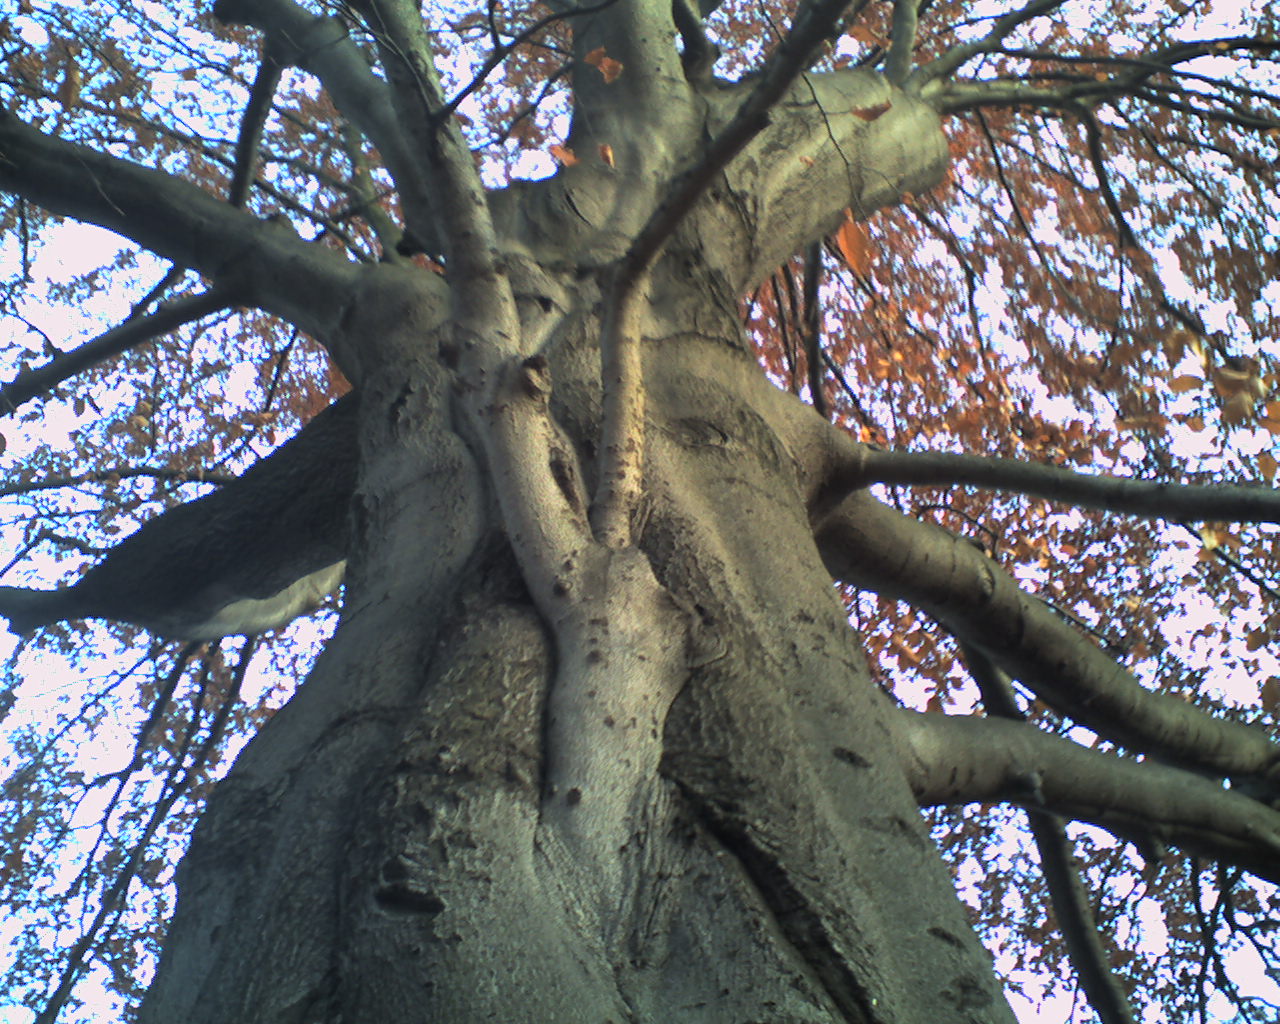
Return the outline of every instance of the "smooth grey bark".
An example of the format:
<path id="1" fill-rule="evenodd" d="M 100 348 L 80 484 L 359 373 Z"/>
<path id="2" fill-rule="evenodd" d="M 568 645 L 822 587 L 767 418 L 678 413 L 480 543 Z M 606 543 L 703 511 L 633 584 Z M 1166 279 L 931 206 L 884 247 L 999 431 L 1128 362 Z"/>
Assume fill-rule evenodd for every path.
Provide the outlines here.
<path id="1" fill-rule="evenodd" d="M 670 0 L 635 0 L 571 17 L 576 55 L 572 144 L 581 159 L 549 180 L 486 193 L 448 106 L 417 0 L 353 0 L 342 13 L 363 24 L 382 65 L 375 75 L 342 25 L 290 0 L 221 0 L 215 13 L 262 29 L 279 60 L 313 71 L 349 126 L 382 152 L 410 235 L 441 259 L 447 278 L 393 263 L 361 266 L 170 177 L 44 134 L 0 111 L 0 186 L 60 213 L 112 228 L 315 335 L 360 390 L 360 455 L 343 623 L 306 684 L 250 745 L 214 796 L 179 873 L 180 908 L 141 1019 L 152 1022 L 709 1021 L 997 1022 L 1011 1017 L 916 810 L 916 799 L 1004 794 L 1048 744 L 1031 742 L 990 771 L 953 737 L 993 733 L 950 723 L 907 724 L 871 683 L 827 571 L 917 603 L 1072 712 L 1132 744 L 1245 778 L 1274 776 L 1275 748 L 1263 735 L 1154 698 L 959 543 L 855 494 L 833 428 L 766 383 L 739 337 L 736 303 L 745 289 L 838 224 L 936 184 L 948 158 L 936 110 L 964 106 L 975 95 L 945 79 L 1059 0 L 1035 0 L 923 69 L 910 70 L 916 5 L 898 4 L 888 76 L 863 68 L 795 78 L 849 7 L 835 0 L 808 2 L 757 80 L 727 85 L 679 60 L 672 38 L 697 45 L 692 5 L 673 20 Z M 602 467 L 601 335 L 643 352 L 643 439 L 644 491 L 606 543 L 587 514 Z M 1265 815 L 1216 816 L 1214 832 L 1250 852 L 1246 828 Z M 610 82 L 586 58 L 602 48 L 626 70 Z M 625 294 L 642 300 L 612 320 Z M 966 792 L 944 784 L 966 769 Z"/>
<path id="2" fill-rule="evenodd" d="M 871 682 L 814 541 L 809 508 L 825 455 L 812 411 L 767 384 L 741 338 L 734 299 L 743 279 L 788 241 L 805 194 L 794 185 L 754 210 L 775 234 L 740 248 L 741 214 L 714 232 L 706 225 L 742 198 L 720 192 L 671 243 L 649 282 L 644 318 L 646 489 L 636 528 L 641 557 L 580 552 L 587 574 L 565 567 L 566 591 L 585 586 L 585 624 L 544 596 L 539 606 L 520 559 L 557 529 L 556 495 L 544 496 L 547 518 L 513 522 L 466 390 L 451 386 L 456 336 L 423 276 L 381 267 L 349 301 L 337 345 L 360 370 L 362 457 L 344 620 L 307 683 L 251 744 L 214 796 L 179 873 L 179 909 L 141 1019 L 148 1022 L 527 1021 L 1008 1021 L 1011 1015 L 918 814 L 891 708 Z M 567 175 L 495 198 L 523 339 L 546 356 L 550 419 L 567 449 L 541 451 L 571 517 L 592 476 L 600 417 L 598 280 L 582 263 L 613 250 L 611 209 L 583 217 L 598 181 Z M 917 187 L 940 170 L 938 137 L 922 135 L 914 167 L 889 122 L 876 135 L 898 140 L 893 172 Z M 768 174 L 787 180 L 763 147 L 727 178 L 746 194 Z M 533 399 L 515 389 L 490 416 Z"/>
<path id="3" fill-rule="evenodd" d="M 473 457 L 446 425 L 448 404 L 427 381 L 364 395 L 367 467 L 356 505 L 360 536 L 345 620 L 309 682 L 253 743 L 215 794 L 180 874 L 180 908 L 143 1021 L 817 1021 L 1007 1021 L 1008 1011 L 925 830 L 899 759 L 893 712 L 868 677 L 812 538 L 790 421 L 739 341 L 730 316 L 706 312 L 719 326 L 648 343 L 650 500 L 641 545 L 662 585 L 694 626 L 662 741 L 661 771 L 639 784 L 609 879 L 575 853 L 548 812 L 544 707 L 557 659 L 495 522 Z M 587 317 L 552 350 L 559 420 L 584 449 L 595 435 L 596 378 Z"/>
<path id="4" fill-rule="evenodd" d="M 610 268 L 751 92 L 751 85 L 692 92 L 665 40 L 637 36 L 666 23 L 670 4 L 638 0 L 631 6 L 633 97 L 583 74 L 573 139 L 585 158 L 552 179 L 484 196 L 457 131 L 428 132 L 417 113 L 439 101 L 414 3 L 368 0 L 358 5 L 378 26 L 401 131 L 439 192 L 423 201 L 446 243 L 447 280 L 399 265 L 357 266 L 160 176 L 0 118 L 0 184 L 79 218 L 111 226 L 312 331 L 360 390 L 360 460 L 343 622 L 305 685 L 249 746 L 214 795 L 179 873 L 179 909 L 141 1019 L 148 1022 L 709 1021 L 999 1022 L 1012 1018 L 916 809 L 891 708 L 871 682 L 815 544 L 810 517 L 824 455 L 809 412 L 767 384 L 739 335 L 737 300 L 745 288 L 853 209 L 860 215 L 936 183 L 945 168 L 946 144 L 933 111 L 865 70 L 816 76 L 791 88 L 758 133 L 690 209 L 643 280 L 637 337 L 644 358 L 644 493 L 627 529 L 636 545 L 613 549 L 592 537 L 586 514 L 600 453 L 600 349 Z M 387 125 L 358 112 L 377 90 L 334 89 L 356 124 Z M 353 63 L 314 60 L 325 80 L 353 74 Z M 892 109 L 870 122 L 857 113 L 892 100 Z M 607 13 L 579 36 L 606 31 Z"/>

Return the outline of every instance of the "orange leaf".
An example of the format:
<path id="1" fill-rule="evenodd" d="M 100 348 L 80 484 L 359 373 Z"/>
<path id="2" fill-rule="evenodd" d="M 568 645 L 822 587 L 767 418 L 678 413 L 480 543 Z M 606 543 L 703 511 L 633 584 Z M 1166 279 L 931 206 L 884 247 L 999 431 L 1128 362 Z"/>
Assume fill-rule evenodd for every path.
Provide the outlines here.
<path id="1" fill-rule="evenodd" d="M 616 166 L 615 163 L 613 151 L 610 145 L 606 143 L 599 144 L 599 153 L 604 162 L 611 168 Z"/>
<path id="2" fill-rule="evenodd" d="M 589 64 L 597 68 L 607 84 L 613 82 L 622 74 L 623 64 L 607 56 L 605 47 L 598 47 L 585 55 L 584 60 Z"/>
<path id="3" fill-rule="evenodd" d="M 574 165 L 579 161 L 571 149 L 559 144 L 555 144 L 550 147 L 549 152 L 559 163 L 566 167 Z"/>
<path id="4" fill-rule="evenodd" d="M 1263 452 L 1258 455 L 1257 460 L 1260 470 L 1262 474 L 1269 483 L 1274 480 L 1278 466 L 1276 458 L 1267 452 Z"/>
<path id="5" fill-rule="evenodd" d="M 845 265 L 856 274 L 864 276 L 870 271 L 870 239 L 865 225 L 854 221 L 850 210 L 846 209 L 844 221 L 836 233 L 836 243 Z"/>

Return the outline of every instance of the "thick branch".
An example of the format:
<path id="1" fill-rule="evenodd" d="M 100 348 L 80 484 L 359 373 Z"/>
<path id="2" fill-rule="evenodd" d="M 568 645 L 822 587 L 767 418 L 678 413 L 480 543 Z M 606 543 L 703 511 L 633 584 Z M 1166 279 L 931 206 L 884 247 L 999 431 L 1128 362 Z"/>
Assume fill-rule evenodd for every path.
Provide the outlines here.
<path id="1" fill-rule="evenodd" d="M 769 124 L 769 113 L 813 59 L 848 6 L 848 0 L 818 0 L 802 7 L 790 32 L 772 56 L 761 79 L 694 167 L 677 177 L 618 265 L 608 294 L 606 328 L 602 343 L 605 395 L 603 456 L 595 523 L 598 534 L 611 547 L 630 543 L 630 519 L 642 488 L 644 390 L 640 375 L 638 306 L 644 281 L 666 242 L 725 166 Z"/>
<path id="2" fill-rule="evenodd" d="M 983 649 L 1004 670 L 1035 690 L 1048 704 L 1101 734 L 1134 750 L 1158 753 L 1177 762 L 1197 765 L 1222 774 L 1265 775 L 1280 758 L 1280 751 L 1260 729 L 1213 717 L 1183 701 L 1143 689 L 1132 674 L 1056 616 L 1044 603 L 1025 593 L 1009 575 L 967 541 L 902 515 L 865 492 L 856 492 L 819 522 L 815 536 L 834 577 L 914 605 L 936 618 L 963 641 Z"/>
<path id="3" fill-rule="evenodd" d="M 340 582 L 349 545 L 348 512 L 358 467 L 356 436 L 358 397 L 351 393 L 311 420 L 295 437 L 233 481 L 204 496 L 162 512 L 111 549 L 72 586 L 51 591 L 0 586 L 0 616 L 9 619 L 11 631 L 20 634 L 60 620 L 97 617 L 139 624 L 162 636 L 201 639 L 273 629 L 315 605 Z"/>
<path id="4" fill-rule="evenodd" d="M 350 39 L 344 26 L 333 18 L 317 17 L 290 0 L 218 0 L 214 14 L 224 22 L 249 25 L 263 31 L 273 42 L 278 60 L 304 69 L 319 78 L 340 112 L 374 143 L 395 180 L 408 231 L 433 252 L 441 251 L 430 214 L 432 189 L 430 179 L 408 145 L 385 82 L 373 75 L 363 54 Z"/>
<path id="5" fill-rule="evenodd" d="M 316 336 L 325 337 L 341 319 L 343 304 L 359 272 L 338 255 L 302 241 L 290 228 L 255 218 L 220 201 L 184 180 L 41 133 L 7 112 L 0 112 L 0 188 L 35 201 L 50 211 L 107 228 L 180 265 L 199 271 L 220 285 L 243 290 L 244 301 L 280 315 Z"/>
<path id="6" fill-rule="evenodd" d="M 1005 459 L 936 452 L 887 451 L 866 447 L 853 474 L 859 487 L 874 483 L 912 484 L 930 486 L 968 485 L 1021 493 L 1082 507 L 1171 520 L 1203 520 L 1257 522 L 1280 522 L 1280 491 L 1260 485 L 1185 485 L 1078 473 L 1061 467 Z"/>
<path id="7" fill-rule="evenodd" d="M 911 787 L 922 805 L 957 804 L 978 801 L 1005 801 L 1049 810 L 1076 820 L 1092 822 L 1124 838 L 1151 836 L 1175 846 L 1234 863 L 1270 881 L 1280 881 L 1280 812 L 1193 773 L 1153 762 L 1137 762 L 1084 748 L 1019 722 L 903 712 L 901 724 L 910 749 L 905 766 Z"/>
<path id="8" fill-rule="evenodd" d="M 909 74 L 916 38 L 919 11 L 921 0 L 894 0 L 894 6 L 891 33 L 891 43 L 884 67 L 885 76 L 894 85 L 903 86 Z"/>
<path id="9" fill-rule="evenodd" d="M 378 43 L 381 59 L 392 88 L 392 103 L 415 157 L 426 167 L 434 187 L 431 205 L 432 224 L 443 240 L 453 304 L 453 320 L 464 351 L 473 351 L 484 358 L 519 355 L 520 328 L 514 300 L 500 255 L 485 189 L 457 120 L 446 113 L 446 103 L 429 39 L 417 4 L 391 0 L 368 0 L 362 5 Z"/>
<path id="10" fill-rule="evenodd" d="M 611 141 L 616 145 L 631 145 L 623 137 L 625 125 L 641 124 L 662 129 L 664 117 L 673 114 L 672 105 L 679 97 L 687 99 L 682 69 L 672 39 L 675 28 L 671 0 L 622 0 L 599 12 L 595 4 L 565 9 L 573 35 L 574 131 L 584 130 L 601 141 Z M 585 58 L 594 51 L 621 65 L 621 77 L 615 80 L 601 73 L 597 66 Z"/>
<path id="11" fill-rule="evenodd" d="M 770 122 L 770 113 L 816 57 L 818 48 L 829 36 L 838 20 L 849 5 L 849 0 L 815 0 L 801 8 L 790 32 L 771 57 L 761 78 L 741 104 L 732 118 L 710 143 L 699 163 L 679 177 L 632 244 L 624 263 L 635 268 L 637 274 L 649 268 L 663 244 L 694 204 L 731 160 L 743 150 Z M 861 10 L 869 0 L 861 0 L 856 9 Z"/>
<path id="12" fill-rule="evenodd" d="M 202 294 L 183 298 L 163 306 L 152 315 L 129 320 L 68 352 L 58 355 L 45 365 L 23 372 L 11 382 L 0 388 L 0 415 L 9 415 L 27 401 L 45 393 L 69 378 L 141 344 L 152 340 L 187 323 L 197 320 L 237 303 L 236 289 L 230 285 L 217 286 Z"/>
<path id="13" fill-rule="evenodd" d="M 720 205 L 710 208 L 702 231 L 710 237 L 724 239 L 723 250 L 736 256 L 737 262 L 720 269 L 735 288 L 750 289 L 800 248 L 835 231 L 849 208 L 859 219 L 900 201 L 904 193 L 926 192 L 940 181 L 950 158 L 937 114 L 931 106 L 892 87 L 882 75 L 863 69 L 806 74 L 787 94 L 771 122 L 723 172 L 731 192 Z M 733 117 L 740 106 L 735 101 L 741 87 L 708 96 L 718 116 Z M 742 220 L 742 240 L 728 236 Z"/>

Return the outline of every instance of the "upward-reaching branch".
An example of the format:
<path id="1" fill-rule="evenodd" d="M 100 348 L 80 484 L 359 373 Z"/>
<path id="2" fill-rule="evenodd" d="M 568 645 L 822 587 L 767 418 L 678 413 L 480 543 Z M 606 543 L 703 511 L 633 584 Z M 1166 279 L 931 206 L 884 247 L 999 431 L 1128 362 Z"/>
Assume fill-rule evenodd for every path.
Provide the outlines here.
<path id="1" fill-rule="evenodd" d="M 612 547 L 630 544 L 630 520 L 642 489 L 644 395 L 638 346 L 641 320 L 636 305 L 642 298 L 645 280 L 669 237 L 724 168 L 769 122 L 769 112 L 814 60 L 819 46 L 829 38 L 850 0 L 815 0 L 800 7 L 790 32 L 770 58 L 760 82 L 752 89 L 728 124 L 717 135 L 694 166 L 677 177 L 615 268 L 606 300 L 606 328 L 601 342 L 605 407 L 600 481 L 593 509 L 593 523 L 599 535 Z M 861 0 L 856 9 L 860 11 L 869 0 Z"/>
<path id="2" fill-rule="evenodd" d="M 906 82 L 911 66 L 911 61 L 916 38 L 919 11 L 921 0 L 894 0 L 894 7 L 891 34 L 891 43 L 884 67 L 885 76 L 891 83 L 901 86 Z"/>
<path id="3" fill-rule="evenodd" d="M 450 116 L 430 42 L 417 4 L 398 0 L 364 0 L 359 4 L 375 37 L 392 92 L 392 101 L 412 152 L 426 170 L 432 184 L 430 211 L 434 233 L 441 239 L 448 266 L 455 327 L 462 335 L 463 352 L 511 356 L 519 354 L 519 320 L 499 251 L 486 194 L 468 146 L 455 119 Z"/>
<path id="4" fill-rule="evenodd" d="M 338 20 L 317 16 L 290 0 L 218 0 L 213 11 L 224 22 L 249 25 L 263 31 L 272 42 L 274 56 L 282 63 L 298 66 L 318 77 L 342 114 L 375 144 L 396 183 L 406 225 L 411 234 L 432 252 L 440 251 L 440 239 L 436 236 L 430 214 L 432 183 L 405 138 L 386 83 L 373 74 L 365 58 Z"/>

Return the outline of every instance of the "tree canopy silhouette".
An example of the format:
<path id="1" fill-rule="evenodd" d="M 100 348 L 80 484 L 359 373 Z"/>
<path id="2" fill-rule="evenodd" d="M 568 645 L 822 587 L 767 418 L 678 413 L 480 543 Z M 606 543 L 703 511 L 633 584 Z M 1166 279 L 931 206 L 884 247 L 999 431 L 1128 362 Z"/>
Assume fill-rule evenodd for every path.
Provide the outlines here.
<path id="1" fill-rule="evenodd" d="M 73 1017 L 88 986 L 113 992 L 119 1014 L 150 1022 L 699 1021 L 995 1022 L 1075 987 L 1100 1021 L 1273 1019 L 1280 996 L 1279 505 L 1275 438 L 1280 432 L 1280 96 L 1274 88 L 1280 17 L 1269 3 L 862 0 L 603 0 L 581 3 L 239 0 L 161 5 L 26 0 L 0 21 L 0 219 L 6 252 L 2 614 L 19 640 L 7 664 L 3 900 L 15 921 L 6 989 L 48 1021 Z"/>

